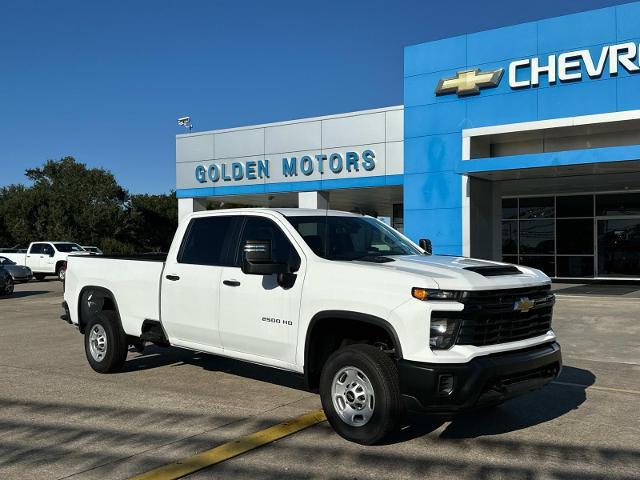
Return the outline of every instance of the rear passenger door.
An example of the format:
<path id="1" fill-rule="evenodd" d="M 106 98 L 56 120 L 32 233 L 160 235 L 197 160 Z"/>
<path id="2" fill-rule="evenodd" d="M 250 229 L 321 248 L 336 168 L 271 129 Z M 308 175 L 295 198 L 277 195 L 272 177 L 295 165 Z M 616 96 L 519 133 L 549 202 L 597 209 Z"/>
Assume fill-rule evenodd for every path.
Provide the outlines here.
<path id="1" fill-rule="evenodd" d="M 239 240 L 236 245 L 234 264 L 223 269 L 220 281 L 221 296 L 220 301 L 221 337 L 225 353 L 236 352 L 234 356 L 277 366 L 283 363 L 293 364 L 295 360 L 300 304 L 306 264 L 302 253 L 291 241 L 279 225 L 272 219 L 260 216 L 247 216 Z M 266 275 L 245 274 L 241 269 L 242 255 L 242 247 L 247 240 L 271 240 L 273 258 L 275 262 L 292 264 L 296 274 L 294 285 L 286 287 L 279 285 L 276 274 Z"/>
<path id="2" fill-rule="evenodd" d="M 198 217 L 192 219 L 185 232 L 181 246 L 177 253 L 171 252 L 172 258 L 167 258 L 161 281 L 161 322 L 173 344 L 217 352 L 222 348 L 219 333 L 219 307 L 220 279 L 223 267 L 233 264 L 231 258 L 237 238 L 239 219 L 235 216 L 216 216 Z"/>

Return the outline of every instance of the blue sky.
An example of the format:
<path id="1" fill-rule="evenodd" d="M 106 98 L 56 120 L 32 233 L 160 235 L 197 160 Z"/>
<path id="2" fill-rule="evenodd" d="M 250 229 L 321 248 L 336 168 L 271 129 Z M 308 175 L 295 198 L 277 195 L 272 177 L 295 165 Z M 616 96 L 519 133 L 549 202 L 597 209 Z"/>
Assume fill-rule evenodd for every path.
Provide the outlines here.
<path id="1" fill-rule="evenodd" d="M 195 130 L 207 130 L 402 104 L 403 46 L 441 38 L 626 2 L 606 0 L 469 1 L 437 2 L 424 0 L 368 1 L 197 1 L 39 1 L 3 1 L 0 17 L 0 185 L 24 182 L 24 169 L 42 164 L 45 160 L 70 155 L 87 164 L 111 169 L 120 183 L 134 193 L 163 193 L 175 186 L 175 134 L 183 132 L 176 125 L 177 117 L 191 115 Z"/>

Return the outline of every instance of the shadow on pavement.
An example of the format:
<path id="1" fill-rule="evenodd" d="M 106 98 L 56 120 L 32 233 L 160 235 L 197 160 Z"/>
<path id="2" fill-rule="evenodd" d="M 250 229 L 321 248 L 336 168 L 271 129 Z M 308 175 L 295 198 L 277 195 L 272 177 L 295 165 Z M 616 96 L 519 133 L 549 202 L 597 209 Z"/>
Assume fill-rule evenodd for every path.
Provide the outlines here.
<path id="1" fill-rule="evenodd" d="M 622 449 L 560 439 L 545 441 L 517 438 L 489 436 L 551 420 L 580 406 L 584 400 L 584 389 L 551 385 L 536 393 L 506 403 L 494 411 L 454 419 L 440 435 L 426 436 L 410 447 L 365 447 L 345 443 L 325 423 L 282 441 L 273 443 L 254 453 L 217 465 L 201 473 L 221 478 L 299 479 L 304 478 L 342 479 L 359 478 L 374 470 L 380 478 L 525 479 L 532 480 L 545 478 L 593 480 L 597 479 L 632 480 L 640 469 L 640 452 L 634 444 Z M 92 478 L 100 478 L 102 468 L 112 478 L 124 478 L 176 460 L 156 450 L 167 445 L 179 446 L 194 453 L 234 439 L 234 434 L 224 426 L 249 419 L 240 416 L 159 408 L 109 406 L 74 402 L 26 401 L 0 397 L 0 409 L 4 414 L 0 421 L 0 477 L 4 468 L 18 478 L 51 478 L 52 469 L 58 467 L 67 474 L 76 473 L 81 478 L 93 469 Z M 568 379 L 595 379 L 589 371 L 566 367 Z M 266 414 L 251 428 L 258 430 L 282 421 Z M 438 429 L 443 423 L 421 423 L 422 435 Z M 185 433 L 184 426 L 195 434 L 208 430 L 205 437 Z"/>
<path id="2" fill-rule="evenodd" d="M 30 291 L 32 290 L 19 291 L 15 290 L 12 295 L 3 298 L 11 299 L 27 297 L 43 294 L 52 293 L 52 291 L 48 290 L 36 290 Z"/>
<path id="3" fill-rule="evenodd" d="M 271 383 L 299 390 L 306 390 L 302 375 L 232 359 L 199 352 L 192 352 L 182 349 L 169 347 L 165 348 L 149 345 L 140 356 L 129 357 L 122 372 L 130 372 L 174 365 L 191 365 L 198 366 L 208 371 L 222 372 L 264 382 Z"/>
<path id="4" fill-rule="evenodd" d="M 397 437 L 390 439 L 390 443 L 399 443 L 429 434 L 451 421 L 441 433 L 439 438 L 454 439 L 465 439 L 506 433 L 520 430 L 556 419 L 577 408 L 586 400 L 586 387 L 595 383 L 595 375 L 587 370 L 565 366 L 557 381 L 581 385 L 569 387 L 553 383 L 526 395 L 512 399 L 499 406 L 471 411 L 454 416 L 450 419 L 425 415 L 410 415 L 409 424 Z"/>

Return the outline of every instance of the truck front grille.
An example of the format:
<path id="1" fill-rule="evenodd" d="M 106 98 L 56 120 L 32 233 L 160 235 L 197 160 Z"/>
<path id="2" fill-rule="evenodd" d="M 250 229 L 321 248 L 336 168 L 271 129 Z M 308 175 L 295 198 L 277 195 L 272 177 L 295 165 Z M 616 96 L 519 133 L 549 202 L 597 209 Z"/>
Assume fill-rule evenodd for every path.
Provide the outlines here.
<path id="1" fill-rule="evenodd" d="M 491 291 L 466 291 L 460 301 L 466 305 L 461 312 L 433 312 L 432 317 L 446 317 L 451 318 L 452 315 L 460 321 L 455 344 L 464 345 L 485 346 L 522 340 L 546 334 L 550 330 L 551 326 L 554 297 L 550 292 L 550 286 Z M 534 304 L 528 311 L 522 311 L 515 309 L 516 303 L 526 299 Z"/>

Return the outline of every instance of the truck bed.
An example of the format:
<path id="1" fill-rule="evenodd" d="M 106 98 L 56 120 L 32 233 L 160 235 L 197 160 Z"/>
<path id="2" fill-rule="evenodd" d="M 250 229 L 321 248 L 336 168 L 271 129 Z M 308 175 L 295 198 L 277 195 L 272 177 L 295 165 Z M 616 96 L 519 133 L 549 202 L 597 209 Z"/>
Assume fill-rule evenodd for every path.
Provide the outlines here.
<path id="1" fill-rule="evenodd" d="M 136 335 L 140 334 L 142 322 L 146 319 L 158 320 L 160 316 L 159 307 L 160 283 L 166 254 L 142 254 L 140 255 L 97 255 L 69 256 L 68 261 L 67 275 L 65 283 L 65 298 L 69 299 L 69 306 L 71 318 L 74 323 L 78 323 L 78 307 L 83 288 L 99 288 L 107 290 L 113 294 L 113 298 L 117 299 L 119 312 L 124 330 L 127 334 Z"/>

